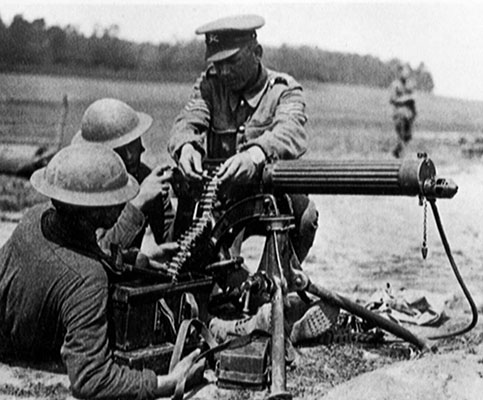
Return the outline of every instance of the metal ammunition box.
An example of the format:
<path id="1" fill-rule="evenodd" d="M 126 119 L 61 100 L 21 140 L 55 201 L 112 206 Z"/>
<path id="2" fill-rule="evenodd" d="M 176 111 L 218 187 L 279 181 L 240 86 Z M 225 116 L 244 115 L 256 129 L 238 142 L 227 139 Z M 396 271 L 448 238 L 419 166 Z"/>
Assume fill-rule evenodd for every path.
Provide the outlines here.
<path id="1" fill-rule="evenodd" d="M 149 283 L 145 281 L 134 281 L 114 283 L 110 286 L 109 327 L 110 338 L 115 350 L 128 351 L 143 349 L 175 342 L 177 330 L 182 319 L 191 317 L 193 315 L 183 315 L 185 311 L 180 309 L 183 305 L 181 300 L 185 293 L 193 295 L 198 307 L 198 319 L 207 320 L 207 307 L 212 285 L 212 279 L 203 275 L 185 274 L 180 276 L 177 283 Z"/>
<path id="2" fill-rule="evenodd" d="M 262 390 L 267 387 L 269 379 L 269 357 L 270 337 L 261 337 L 244 346 L 232 349 L 227 349 L 220 352 L 217 366 L 218 386 L 222 388 L 231 389 L 243 389 Z"/>

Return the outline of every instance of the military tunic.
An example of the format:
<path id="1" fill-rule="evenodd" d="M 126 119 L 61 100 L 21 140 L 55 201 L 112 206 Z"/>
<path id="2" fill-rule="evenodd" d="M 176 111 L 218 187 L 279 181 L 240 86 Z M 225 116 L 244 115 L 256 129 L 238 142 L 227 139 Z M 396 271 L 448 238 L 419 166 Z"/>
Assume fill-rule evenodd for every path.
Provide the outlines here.
<path id="1" fill-rule="evenodd" d="M 226 158 L 251 146 L 259 146 L 264 152 L 268 160 L 287 159 L 296 159 L 307 151 L 307 136 L 304 126 L 307 120 L 303 91 L 299 83 L 289 75 L 268 69 L 262 66 L 257 80 L 253 86 L 243 93 L 234 93 L 228 90 L 217 76 L 213 66 L 200 76 L 194 87 L 190 100 L 184 109 L 175 120 L 167 150 L 176 161 L 179 157 L 181 148 L 185 143 L 192 143 L 204 156 L 210 148 L 218 154 L 208 155 L 217 158 Z"/>
<path id="2" fill-rule="evenodd" d="M 37 206 L 28 211 L 7 242 L 0 250 L 0 354 L 27 360 L 51 360 L 61 357 L 66 367 L 74 396 L 81 398 L 153 398 L 157 385 L 157 378 L 152 370 L 135 370 L 114 363 L 108 340 L 107 304 L 108 300 L 108 278 L 101 261 L 96 255 L 100 250 L 97 246 L 95 237 L 85 237 L 68 218 L 61 218 L 48 203 Z"/>
<path id="3" fill-rule="evenodd" d="M 175 120 L 168 145 L 168 150 L 173 158 L 178 162 L 183 144 L 191 143 L 206 158 L 225 159 L 252 146 L 259 146 L 264 152 L 268 162 L 284 159 L 297 159 L 307 151 L 307 143 L 305 101 L 301 85 L 290 75 L 268 69 L 260 63 L 260 71 L 254 84 L 242 93 L 235 93 L 227 89 L 216 73 L 214 67 L 210 67 L 198 78 L 188 103 Z M 303 260 L 312 245 L 317 227 L 318 214 L 314 204 L 306 195 L 290 195 L 294 214 L 296 229 L 291 232 L 292 241 L 299 260 Z"/>

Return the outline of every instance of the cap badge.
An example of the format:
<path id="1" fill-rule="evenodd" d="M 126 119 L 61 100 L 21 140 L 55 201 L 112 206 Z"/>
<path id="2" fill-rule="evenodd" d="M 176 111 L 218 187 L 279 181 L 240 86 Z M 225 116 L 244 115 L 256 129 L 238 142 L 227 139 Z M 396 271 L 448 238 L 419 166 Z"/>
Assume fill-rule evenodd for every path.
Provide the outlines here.
<path id="1" fill-rule="evenodd" d="M 208 37 L 208 42 L 209 44 L 214 43 L 219 43 L 219 39 L 217 35 L 213 34 L 210 34 Z"/>

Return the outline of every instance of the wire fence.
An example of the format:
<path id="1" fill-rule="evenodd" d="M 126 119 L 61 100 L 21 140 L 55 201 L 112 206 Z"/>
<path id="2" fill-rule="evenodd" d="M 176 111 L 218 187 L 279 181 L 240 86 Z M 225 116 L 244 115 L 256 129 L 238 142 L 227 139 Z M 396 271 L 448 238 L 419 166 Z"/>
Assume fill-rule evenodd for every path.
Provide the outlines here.
<path id="1" fill-rule="evenodd" d="M 16 99 L 10 98 L 0 101 L 0 143 L 21 144 L 50 145 L 57 146 L 63 142 L 68 122 L 69 112 L 69 104 L 67 96 L 65 95 L 57 102 L 33 100 Z"/>

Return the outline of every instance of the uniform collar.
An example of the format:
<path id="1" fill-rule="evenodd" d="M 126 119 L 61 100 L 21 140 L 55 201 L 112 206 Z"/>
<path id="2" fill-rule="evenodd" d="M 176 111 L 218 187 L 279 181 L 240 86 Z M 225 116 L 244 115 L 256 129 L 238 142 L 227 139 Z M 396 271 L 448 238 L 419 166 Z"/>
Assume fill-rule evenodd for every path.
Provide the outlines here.
<path id="1" fill-rule="evenodd" d="M 265 91 L 268 84 L 268 72 L 266 68 L 260 63 L 260 70 L 259 75 L 257 79 L 254 84 L 247 89 L 242 92 L 238 93 L 230 92 L 229 97 L 230 106 L 232 110 L 235 110 L 241 100 L 246 101 L 251 108 L 256 108 L 262 96 Z"/>
<path id="2" fill-rule="evenodd" d="M 96 254 L 103 254 L 97 243 L 95 232 L 95 230 L 87 231 L 83 229 L 68 216 L 61 215 L 55 208 L 50 208 L 43 213 L 41 225 L 43 233 L 47 239 L 63 247 L 67 247 L 71 249 L 79 251 L 83 253 Z"/>

